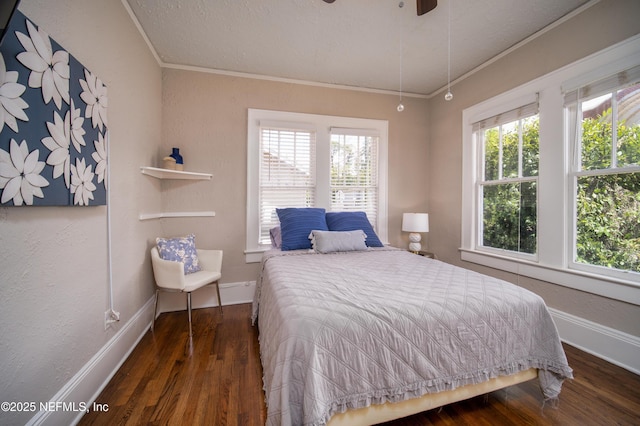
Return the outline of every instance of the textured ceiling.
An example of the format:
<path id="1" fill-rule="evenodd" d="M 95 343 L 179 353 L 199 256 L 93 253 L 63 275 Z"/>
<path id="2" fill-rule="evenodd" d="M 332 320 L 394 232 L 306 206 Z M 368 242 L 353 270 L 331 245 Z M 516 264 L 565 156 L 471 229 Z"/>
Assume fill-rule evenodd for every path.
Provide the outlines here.
<path id="1" fill-rule="evenodd" d="M 440 0 L 437 8 L 423 16 L 417 16 L 415 0 L 407 0 L 401 9 L 397 0 L 336 0 L 332 5 L 320 0 L 126 0 L 161 61 L 165 64 L 197 67 L 271 77 L 383 90 L 399 91 L 401 83 L 403 92 L 427 95 L 436 93 L 447 85 L 448 17 L 451 9 L 451 81 L 456 79 L 583 5 L 594 3 L 588 0 Z"/>

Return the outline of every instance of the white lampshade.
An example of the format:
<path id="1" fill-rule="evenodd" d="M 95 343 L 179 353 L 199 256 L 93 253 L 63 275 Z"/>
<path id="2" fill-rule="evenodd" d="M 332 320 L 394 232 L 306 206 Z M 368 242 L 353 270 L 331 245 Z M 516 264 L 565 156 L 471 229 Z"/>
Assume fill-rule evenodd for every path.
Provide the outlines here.
<path id="1" fill-rule="evenodd" d="M 420 233 L 429 231 L 429 219 L 427 213 L 404 213 L 403 216 L 402 227 L 402 231 L 407 232 Z"/>

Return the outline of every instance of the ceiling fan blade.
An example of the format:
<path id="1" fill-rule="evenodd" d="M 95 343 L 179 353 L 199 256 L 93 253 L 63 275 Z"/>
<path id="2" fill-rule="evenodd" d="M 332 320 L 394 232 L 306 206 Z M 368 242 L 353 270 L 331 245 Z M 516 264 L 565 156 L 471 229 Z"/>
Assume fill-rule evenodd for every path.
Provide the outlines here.
<path id="1" fill-rule="evenodd" d="M 437 5 L 437 0 L 416 0 L 417 4 L 417 15 L 420 16 L 434 9 Z"/>

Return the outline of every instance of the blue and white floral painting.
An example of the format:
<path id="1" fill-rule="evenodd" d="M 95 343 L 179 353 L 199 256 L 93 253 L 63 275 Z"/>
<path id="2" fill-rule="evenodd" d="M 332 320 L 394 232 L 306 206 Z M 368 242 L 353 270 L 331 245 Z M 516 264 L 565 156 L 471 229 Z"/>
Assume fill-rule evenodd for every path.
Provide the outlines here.
<path id="1" fill-rule="evenodd" d="M 107 200 L 106 192 L 108 183 L 107 169 L 107 89 L 101 80 L 20 12 L 16 10 L 0 48 L 0 206 L 40 206 L 63 205 L 82 206 L 105 205 Z"/>

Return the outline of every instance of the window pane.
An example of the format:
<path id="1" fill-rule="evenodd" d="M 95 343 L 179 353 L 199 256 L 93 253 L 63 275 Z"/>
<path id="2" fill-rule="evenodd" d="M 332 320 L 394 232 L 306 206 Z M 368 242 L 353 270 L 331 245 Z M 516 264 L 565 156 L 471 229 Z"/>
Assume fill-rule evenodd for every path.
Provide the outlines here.
<path id="1" fill-rule="evenodd" d="M 484 180 L 488 181 L 512 178 L 537 176 L 539 165 L 539 115 L 532 116 L 486 130 L 482 133 L 484 145 Z M 501 167 L 502 174 L 498 173 Z"/>
<path id="2" fill-rule="evenodd" d="M 522 163 L 522 175 L 526 177 L 533 176 L 538 176 L 539 164 L 539 115 L 536 115 L 522 120 L 523 156 Z"/>
<path id="3" fill-rule="evenodd" d="M 377 173 L 373 173 L 377 167 L 377 138 L 364 136 L 331 134 L 331 185 L 376 185 Z"/>
<path id="4" fill-rule="evenodd" d="M 532 254 L 536 253 L 537 245 L 537 198 L 535 182 L 524 182 L 483 186 L 483 246 Z"/>
<path id="5" fill-rule="evenodd" d="M 618 91 L 616 95 L 618 108 L 618 123 L 617 127 L 618 137 L 618 142 L 617 157 L 618 167 L 623 167 L 631 165 L 640 165 L 640 84 Z"/>
<path id="6" fill-rule="evenodd" d="M 537 182 L 524 182 L 521 184 L 520 229 L 520 247 L 519 251 L 524 253 L 535 254 L 537 251 Z"/>
<path id="7" fill-rule="evenodd" d="M 594 99 L 582 102 L 582 170 L 591 170 L 606 169 L 611 167 L 612 151 L 612 135 L 611 94 L 607 94 Z"/>
<path id="8" fill-rule="evenodd" d="M 270 186 L 287 185 L 310 185 L 315 181 L 313 168 L 315 150 L 314 135 L 307 131 L 284 130 L 274 129 L 262 129 L 261 136 L 261 149 L 262 153 L 261 168 L 261 184 Z"/>
<path id="9" fill-rule="evenodd" d="M 499 177 L 498 171 L 499 167 L 499 127 L 495 127 L 485 131 L 483 136 L 484 146 L 484 179 L 488 181 L 493 180 L 497 180 Z"/>
<path id="10" fill-rule="evenodd" d="M 518 178 L 519 154 L 519 140 L 518 121 L 516 121 L 502 126 L 502 148 L 503 152 L 502 167 L 502 178 Z"/>
<path id="11" fill-rule="evenodd" d="M 578 178 L 577 217 L 577 236 L 576 249 L 578 262 L 618 269 L 640 272 L 640 173 L 618 174 L 594 176 L 586 176 Z"/>
<path id="12" fill-rule="evenodd" d="M 359 188 L 352 188 L 345 187 L 341 188 L 332 188 L 332 204 L 331 211 L 365 211 L 369 220 L 372 224 L 372 225 L 376 223 L 376 215 L 378 202 L 377 191 L 376 189 Z"/>

